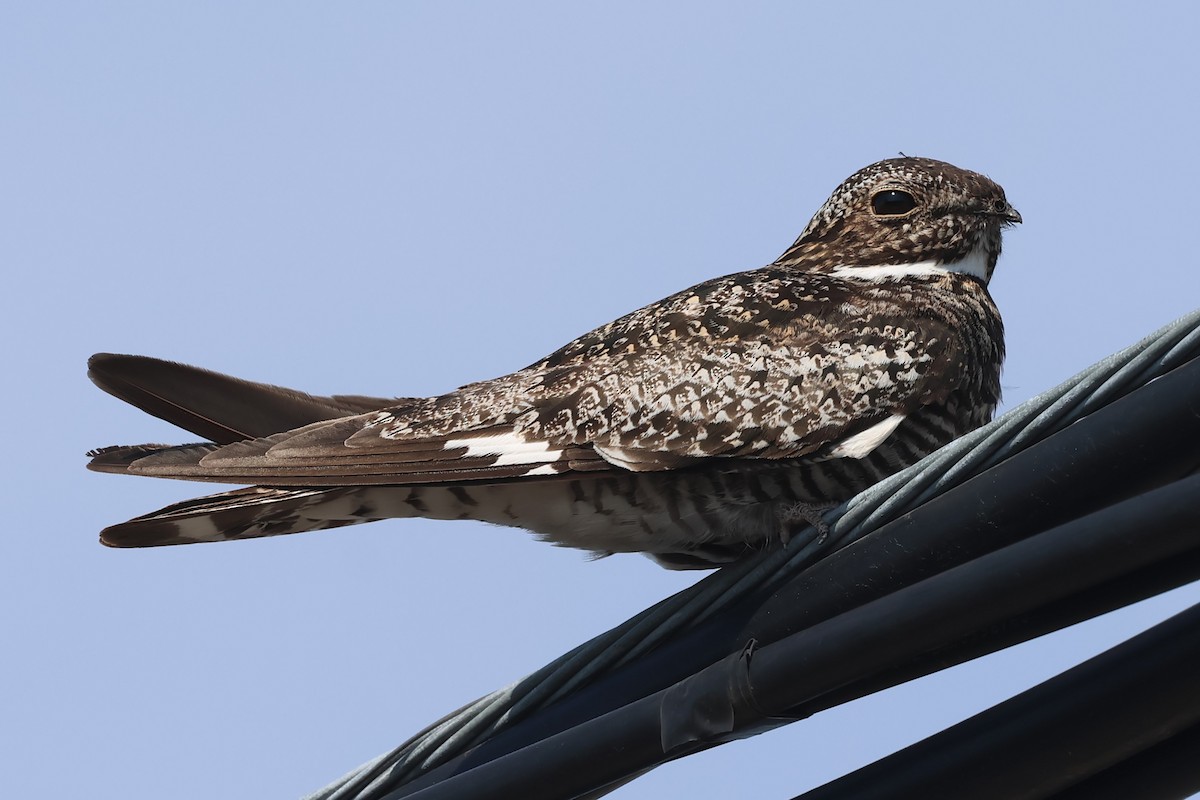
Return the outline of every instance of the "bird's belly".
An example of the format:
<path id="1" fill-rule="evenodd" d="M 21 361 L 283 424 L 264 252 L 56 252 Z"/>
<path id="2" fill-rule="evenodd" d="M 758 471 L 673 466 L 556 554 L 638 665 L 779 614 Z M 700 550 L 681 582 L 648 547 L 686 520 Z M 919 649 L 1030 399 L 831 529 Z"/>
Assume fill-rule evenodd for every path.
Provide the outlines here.
<path id="1" fill-rule="evenodd" d="M 835 505 L 914 462 L 983 421 L 947 415 L 917 414 L 904 421 L 886 441 L 864 457 L 777 460 L 729 459 L 700 467 L 660 472 L 607 471 L 531 480 L 446 486 L 381 487 L 365 490 L 371 516 L 477 520 L 530 530 L 549 542 L 599 553 L 642 552 L 651 555 L 693 553 L 703 562 L 722 563 L 782 541 L 804 524 L 805 510 Z"/>
<path id="2" fill-rule="evenodd" d="M 472 485 L 413 487 L 377 487 L 362 496 L 371 517 L 422 517 L 438 519 L 470 519 L 526 529 L 548 541 L 601 554 L 621 552 L 671 553 L 704 550 L 723 561 L 787 538 L 797 505 L 822 506 L 837 503 L 883 476 L 867 459 L 840 459 L 821 463 L 730 461 L 728 467 L 650 473 L 612 472 L 544 480 Z"/>

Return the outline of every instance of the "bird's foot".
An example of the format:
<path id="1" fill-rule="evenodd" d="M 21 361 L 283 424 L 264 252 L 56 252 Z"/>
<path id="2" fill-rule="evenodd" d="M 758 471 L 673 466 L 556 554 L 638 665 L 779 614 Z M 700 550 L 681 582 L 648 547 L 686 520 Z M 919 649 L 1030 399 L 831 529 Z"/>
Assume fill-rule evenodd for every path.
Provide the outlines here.
<path id="1" fill-rule="evenodd" d="M 836 507 L 837 503 L 821 504 L 813 504 L 801 502 L 796 502 L 783 505 L 779 516 L 780 541 L 785 547 L 795 534 L 799 533 L 811 527 L 817 532 L 816 543 L 821 543 L 827 538 L 831 531 L 829 526 L 823 518 L 823 514 Z"/>

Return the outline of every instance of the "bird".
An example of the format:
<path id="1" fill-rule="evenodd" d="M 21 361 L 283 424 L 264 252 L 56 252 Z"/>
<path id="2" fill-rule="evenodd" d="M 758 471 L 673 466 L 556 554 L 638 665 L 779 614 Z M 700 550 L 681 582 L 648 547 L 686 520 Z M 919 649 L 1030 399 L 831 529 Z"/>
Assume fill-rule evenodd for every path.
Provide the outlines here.
<path id="1" fill-rule="evenodd" d="M 114 446 L 89 451 L 89 468 L 100 472 L 239 484 L 241 488 L 181 502 L 102 530 L 103 545 L 141 547 L 244 539 L 319 530 L 392 518 L 469 519 L 527 529 L 544 540 L 595 554 L 642 553 L 670 569 L 710 569 L 780 545 L 820 522 L 819 514 L 992 419 L 1000 399 L 1004 338 L 1002 318 L 987 288 L 1001 252 L 1002 229 L 1023 221 L 997 182 L 937 159 L 902 156 L 867 165 L 841 183 L 781 257 L 764 267 L 707 280 L 592 330 L 521 370 L 432 397 L 318 396 L 145 356 L 98 354 L 89 359 L 89 376 L 100 389 L 206 440 L 195 444 Z"/>

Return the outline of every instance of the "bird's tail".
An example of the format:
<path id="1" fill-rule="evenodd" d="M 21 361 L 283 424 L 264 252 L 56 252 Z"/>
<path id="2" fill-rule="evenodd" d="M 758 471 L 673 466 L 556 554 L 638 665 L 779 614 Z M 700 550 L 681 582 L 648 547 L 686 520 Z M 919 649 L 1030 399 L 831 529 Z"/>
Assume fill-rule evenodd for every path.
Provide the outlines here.
<path id="1" fill-rule="evenodd" d="M 245 539 L 313 531 L 373 521 L 380 518 L 367 515 L 359 487 L 315 488 L 286 488 L 250 487 L 183 501 L 103 530 L 100 539 L 103 544 L 113 547 L 145 547 Z"/>

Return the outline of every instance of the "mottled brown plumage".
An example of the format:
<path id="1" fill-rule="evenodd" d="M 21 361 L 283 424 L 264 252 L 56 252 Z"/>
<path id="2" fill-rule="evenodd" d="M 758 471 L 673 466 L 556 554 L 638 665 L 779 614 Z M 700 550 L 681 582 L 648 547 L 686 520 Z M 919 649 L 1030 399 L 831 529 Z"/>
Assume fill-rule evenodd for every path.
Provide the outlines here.
<path id="1" fill-rule="evenodd" d="M 144 446 L 98 450 L 90 466 L 100 471 L 255 484 L 255 488 L 189 501 L 105 530 L 103 542 L 120 546 L 142 546 L 291 533 L 389 517 L 471 518 L 531 529 L 549 540 L 598 552 L 644 551 L 670 566 L 711 566 L 786 537 L 810 506 L 838 502 L 990 419 L 998 402 L 1003 326 L 985 287 L 999 256 L 1001 227 L 1020 220 L 999 186 L 982 176 L 930 159 L 898 158 L 868 166 L 843 183 L 779 260 L 765 268 L 706 281 L 592 331 L 524 370 L 436 397 L 389 400 L 355 397 L 318 398 L 186 367 L 129 356 L 96 356 L 90 372 L 101 388 L 214 441 L 182 447 Z"/>

